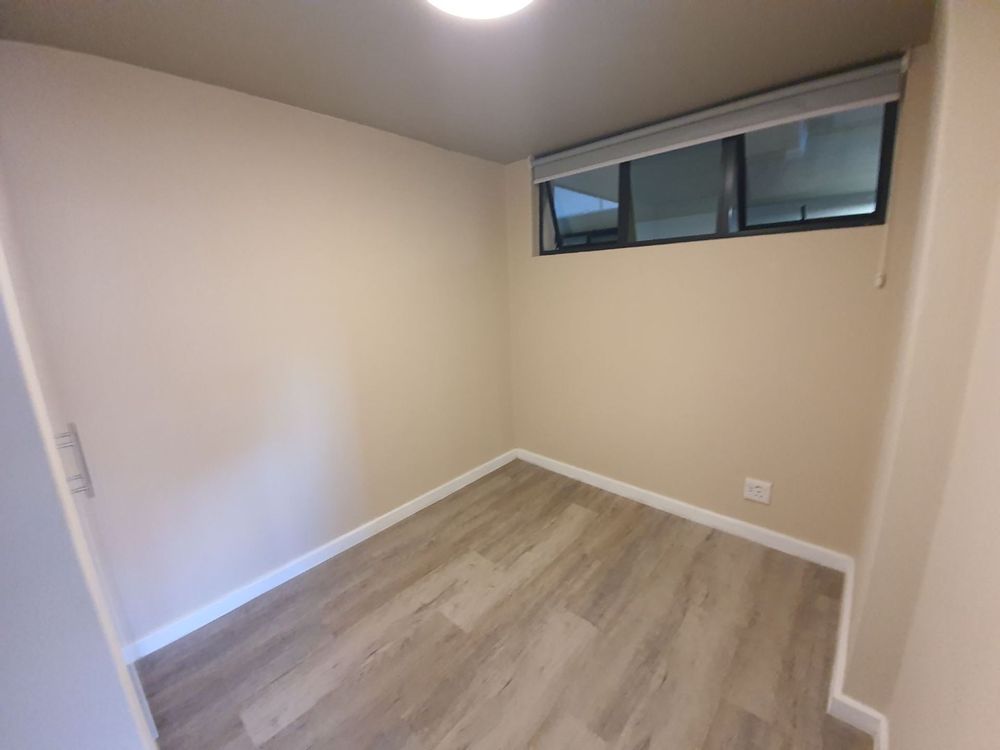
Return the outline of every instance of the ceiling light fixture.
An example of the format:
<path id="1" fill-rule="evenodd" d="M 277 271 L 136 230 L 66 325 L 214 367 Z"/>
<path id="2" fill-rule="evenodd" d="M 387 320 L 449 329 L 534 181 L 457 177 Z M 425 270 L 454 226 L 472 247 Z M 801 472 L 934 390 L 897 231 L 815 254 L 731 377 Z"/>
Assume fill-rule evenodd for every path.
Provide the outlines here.
<path id="1" fill-rule="evenodd" d="M 515 13 L 530 4 L 534 0 L 427 0 L 434 6 L 443 11 L 453 15 L 465 18 L 481 20 L 497 18 Z"/>

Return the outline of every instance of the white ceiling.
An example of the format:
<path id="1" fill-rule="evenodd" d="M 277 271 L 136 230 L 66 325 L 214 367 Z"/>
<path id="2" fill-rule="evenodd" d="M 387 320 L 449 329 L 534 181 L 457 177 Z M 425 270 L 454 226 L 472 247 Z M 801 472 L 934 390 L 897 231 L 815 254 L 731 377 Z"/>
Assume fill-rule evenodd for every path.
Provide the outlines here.
<path id="1" fill-rule="evenodd" d="M 0 36 L 90 53 L 218 85 L 362 123 L 491 160 L 509 162 L 657 120 L 758 90 L 895 53 L 927 41 L 933 0 L 539 0 L 515 16 L 487 22 L 464 21 L 442 13 L 420 0 L 0 0 Z"/>

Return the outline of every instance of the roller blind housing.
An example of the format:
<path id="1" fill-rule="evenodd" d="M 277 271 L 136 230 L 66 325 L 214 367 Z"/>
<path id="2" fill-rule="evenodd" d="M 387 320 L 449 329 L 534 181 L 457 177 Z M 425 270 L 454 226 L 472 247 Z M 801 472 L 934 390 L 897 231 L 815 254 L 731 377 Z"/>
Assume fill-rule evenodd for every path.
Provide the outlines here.
<path id="1" fill-rule="evenodd" d="M 838 74 L 797 84 L 722 105 L 577 147 L 535 158 L 533 162 L 533 179 L 536 184 L 699 144 L 856 108 L 894 102 L 901 97 L 905 61 L 901 58 Z"/>

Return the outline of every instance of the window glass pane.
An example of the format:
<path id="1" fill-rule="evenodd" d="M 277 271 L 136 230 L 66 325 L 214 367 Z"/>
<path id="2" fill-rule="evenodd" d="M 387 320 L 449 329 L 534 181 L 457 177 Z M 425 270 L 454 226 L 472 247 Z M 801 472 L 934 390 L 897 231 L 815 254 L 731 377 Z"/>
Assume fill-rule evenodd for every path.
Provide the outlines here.
<path id="1" fill-rule="evenodd" d="M 618 242 L 619 168 L 617 164 L 583 173 L 553 180 L 550 184 L 551 193 L 560 241 L 562 247 L 611 243 Z"/>
<path id="2" fill-rule="evenodd" d="M 746 180 L 746 225 L 751 226 L 843 216 L 871 214 L 875 211 L 884 113 L 884 106 L 877 105 L 783 125 L 749 133 L 745 136 Z"/>
<path id="3" fill-rule="evenodd" d="M 722 141 L 715 141 L 640 159 L 631 163 L 632 227 L 635 241 L 642 241 L 711 234 L 715 234 L 719 202 L 723 186 Z"/>

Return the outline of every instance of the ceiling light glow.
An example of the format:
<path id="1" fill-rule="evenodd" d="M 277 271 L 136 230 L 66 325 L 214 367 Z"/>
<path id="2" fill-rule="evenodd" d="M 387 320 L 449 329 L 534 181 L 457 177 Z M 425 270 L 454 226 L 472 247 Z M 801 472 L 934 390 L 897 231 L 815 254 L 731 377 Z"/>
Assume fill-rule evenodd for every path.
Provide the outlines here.
<path id="1" fill-rule="evenodd" d="M 515 13 L 530 4 L 534 0 L 427 0 L 434 6 L 443 11 L 453 15 L 465 18 L 481 20 L 497 18 Z"/>

